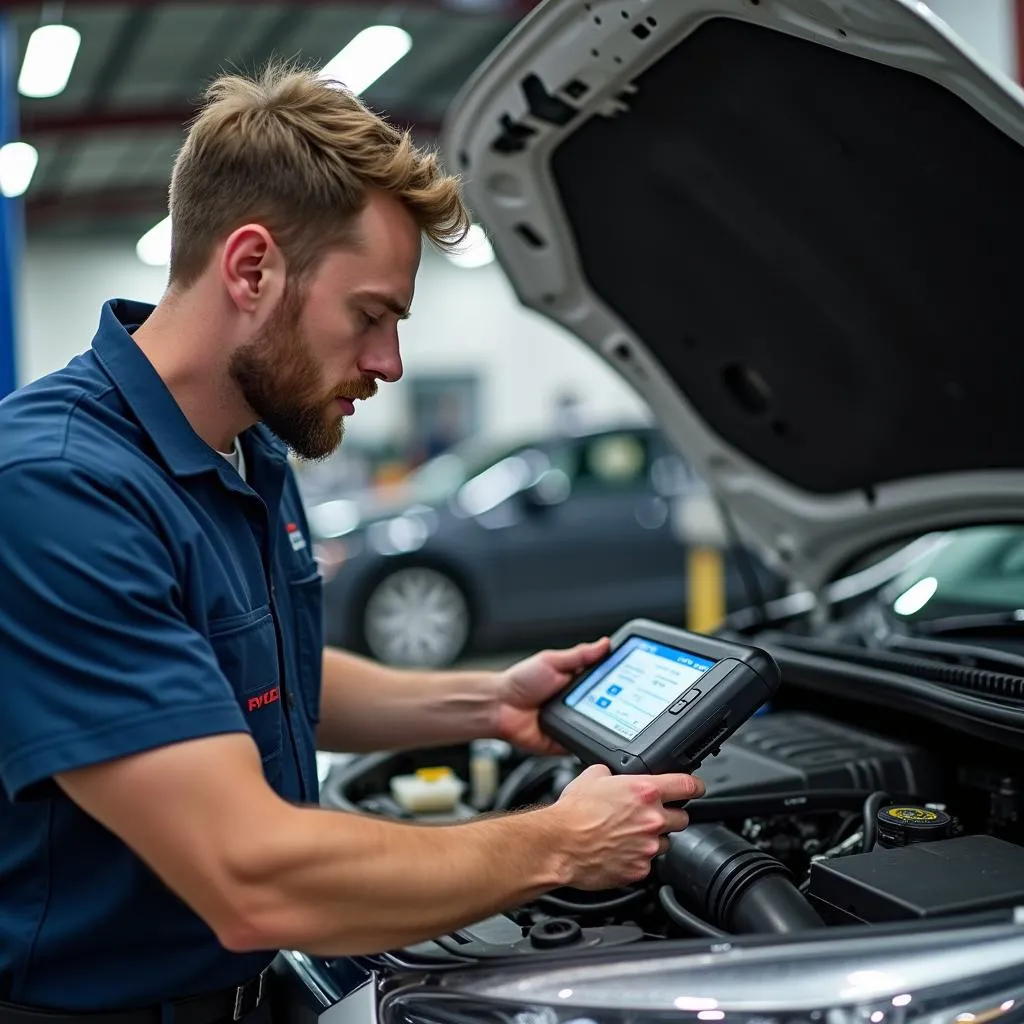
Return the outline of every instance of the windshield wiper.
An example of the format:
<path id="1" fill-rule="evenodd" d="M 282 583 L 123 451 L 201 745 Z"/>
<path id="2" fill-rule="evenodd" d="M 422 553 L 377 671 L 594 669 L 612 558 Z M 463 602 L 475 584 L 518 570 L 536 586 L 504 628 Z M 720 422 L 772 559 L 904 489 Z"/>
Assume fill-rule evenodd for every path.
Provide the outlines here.
<path id="1" fill-rule="evenodd" d="M 1024 608 L 992 613 L 972 613 L 916 622 L 913 625 L 914 632 L 920 635 L 941 636 L 974 635 L 1022 637 L 1024 633 Z"/>

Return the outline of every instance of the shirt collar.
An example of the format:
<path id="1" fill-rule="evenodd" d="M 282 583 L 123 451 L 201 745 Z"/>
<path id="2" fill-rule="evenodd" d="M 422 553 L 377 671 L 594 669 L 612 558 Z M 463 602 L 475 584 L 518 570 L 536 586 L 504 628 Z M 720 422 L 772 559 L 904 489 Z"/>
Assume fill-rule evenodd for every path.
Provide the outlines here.
<path id="1" fill-rule="evenodd" d="M 154 310 L 154 305 L 121 299 L 115 299 L 103 305 L 99 326 L 93 341 L 93 350 L 114 385 L 132 410 L 140 426 L 149 437 L 172 474 L 182 477 L 213 471 L 218 473 L 233 489 L 248 489 L 223 458 L 196 433 L 160 376 L 132 338 L 128 330 L 142 324 Z M 250 444 L 250 456 L 262 456 L 283 465 L 286 461 L 286 447 L 266 428 L 259 424 L 244 433 Z"/>

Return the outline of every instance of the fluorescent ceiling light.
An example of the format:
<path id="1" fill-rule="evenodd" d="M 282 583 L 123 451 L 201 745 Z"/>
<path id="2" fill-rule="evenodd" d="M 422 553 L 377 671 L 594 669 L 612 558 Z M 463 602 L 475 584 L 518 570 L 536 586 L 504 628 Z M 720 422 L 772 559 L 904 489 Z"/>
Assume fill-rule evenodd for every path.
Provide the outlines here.
<path id="1" fill-rule="evenodd" d="M 80 33 L 70 25 L 52 24 L 39 27 L 33 31 L 28 42 L 18 82 L 18 90 L 24 96 L 34 98 L 46 98 L 55 96 L 62 92 L 67 85 L 81 41 Z"/>
<path id="2" fill-rule="evenodd" d="M 321 77 L 338 81 L 358 96 L 408 53 L 412 45 L 412 39 L 408 32 L 396 26 L 384 25 L 375 25 L 362 30 L 333 58 L 322 68 Z"/>
<path id="3" fill-rule="evenodd" d="M 31 144 L 23 142 L 12 142 L 0 147 L 0 192 L 4 197 L 13 198 L 22 195 L 28 188 L 38 164 L 38 152 Z"/>
<path id="4" fill-rule="evenodd" d="M 473 224 L 470 228 L 465 239 L 461 242 L 459 248 L 454 251 L 446 251 L 445 255 L 455 265 L 462 268 L 471 269 L 484 266 L 492 262 L 495 258 L 492 246 L 483 228 L 479 225 Z"/>
<path id="5" fill-rule="evenodd" d="M 151 266 L 166 266 L 170 263 L 171 241 L 171 220 L 168 216 L 146 232 L 137 242 L 136 251 L 138 258 L 145 264 Z"/>

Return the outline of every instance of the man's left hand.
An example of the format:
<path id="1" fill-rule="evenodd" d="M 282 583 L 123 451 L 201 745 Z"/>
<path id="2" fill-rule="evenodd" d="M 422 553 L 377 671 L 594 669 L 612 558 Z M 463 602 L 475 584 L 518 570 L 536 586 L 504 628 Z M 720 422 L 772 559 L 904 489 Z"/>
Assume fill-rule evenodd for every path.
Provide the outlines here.
<path id="1" fill-rule="evenodd" d="M 499 675 L 498 696 L 498 736 L 519 748 L 532 753 L 545 755 L 561 753 L 563 749 L 540 731 L 538 720 L 538 708 L 568 683 L 575 675 L 588 668 L 607 655 L 610 645 L 607 637 L 595 642 L 580 644 L 568 649 L 543 651 L 515 664 Z"/>

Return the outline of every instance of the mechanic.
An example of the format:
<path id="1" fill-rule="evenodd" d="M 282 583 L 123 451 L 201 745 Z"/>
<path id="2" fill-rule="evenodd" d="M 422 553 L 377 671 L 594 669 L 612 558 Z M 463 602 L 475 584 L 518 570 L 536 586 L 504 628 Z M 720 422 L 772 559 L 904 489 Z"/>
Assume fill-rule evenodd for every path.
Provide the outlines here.
<path id="1" fill-rule="evenodd" d="M 118 299 L 104 306 L 91 349 L 0 405 L 0 1024 L 45 1024 L 99 1012 L 93 1024 L 199 1024 L 242 1017 L 267 1019 L 267 967 L 281 947 L 329 957 L 384 950 L 436 936 L 565 884 L 595 890 L 639 880 L 687 814 L 663 804 L 702 795 L 702 783 L 684 774 L 631 779 L 590 768 L 551 807 L 448 827 L 426 827 L 319 810 L 315 751 L 369 751 L 501 737 L 528 751 L 552 752 L 537 725 L 537 705 L 606 652 L 607 640 L 535 655 L 503 672 L 417 672 L 386 667 L 322 646 L 319 578 L 286 448 L 312 460 L 334 451 L 353 406 L 402 374 L 397 324 L 408 315 L 424 235 L 441 247 L 463 238 L 469 223 L 456 180 L 343 88 L 301 68 L 278 65 L 253 78 L 226 75 L 214 82 L 176 160 L 170 190 L 173 236 L 168 290 L 156 308 Z"/>

